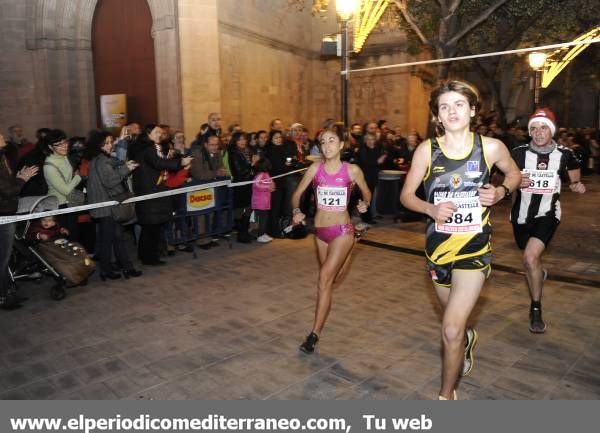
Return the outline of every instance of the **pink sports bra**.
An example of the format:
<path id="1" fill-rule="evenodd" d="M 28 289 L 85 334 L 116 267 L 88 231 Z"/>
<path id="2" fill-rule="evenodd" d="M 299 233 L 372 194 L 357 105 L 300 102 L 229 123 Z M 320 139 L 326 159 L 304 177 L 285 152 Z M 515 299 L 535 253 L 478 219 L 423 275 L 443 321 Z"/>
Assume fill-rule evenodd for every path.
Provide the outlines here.
<path id="1" fill-rule="evenodd" d="M 343 162 L 339 171 L 334 174 L 328 174 L 325 169 L 324 163 L 321 163 L 313 179 L 313 186 L 317 202 L 318 209 L 329 211 L 346 211 L 353 183 L 350 177 L 349 170 L 349 163 Z"/>

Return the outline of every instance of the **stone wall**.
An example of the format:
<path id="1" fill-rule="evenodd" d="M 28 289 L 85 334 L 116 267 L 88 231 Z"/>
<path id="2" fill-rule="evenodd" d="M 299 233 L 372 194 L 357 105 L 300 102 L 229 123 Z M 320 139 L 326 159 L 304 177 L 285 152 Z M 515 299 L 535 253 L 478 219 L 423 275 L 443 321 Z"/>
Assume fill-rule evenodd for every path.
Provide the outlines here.
<path id="1" fill-rule="evenodd" d="M 281 117 L 286 125 L 299 120 L 313 131 L 328 117 L 340 118 L 340 61 L 336 58 L 325 60 L 320 57 L 321 38 L 325 34 L 336 32 L 339 28 L 332 10 L 325 19 L 311 16 L 308 10 L 301 12 L 288 7 L 285 0 L 148 0 L 153 20 L 152 34 L 155 48 L 159 121 L 183 128 L 190 140 L 211 111 L 222 111 L 224 124 L 241 123 L 248 131 L 266 127 L 272 118 Z M 0 50 L 5 54 L 0 59 L 0 130 L 5 131 L 10 124 L 18 122 L 24 125 L 28 137 L 32 139 L 36 128 L 44 126 L 64 128 L 70 135 L 83 134 L 97 125 L 91 44 L 91 31 L 94 11 L 98 0 L 3 0 L 0 18 Z M 385 117 L 393 126 L 424 128 L 423 97 L 429 91 L 418 71 L 391 70 L 352 75 L 350 85 L 350 120 L 361 122 Z M 364 52 L 350 63 L 352 68 L 368 65 L 380 65 L 407 60 L 401 39 L 375 35 L 368 42 Z"/>
<path id="2" fill-rule="evenodd" d="M 198 132 L 200 124 L 206 122 L 209 112 L 222 112 L 220 85 L 221 75 L 218 28 L 218 0 L 179 0 L 178 11 L 180 51 L 182 108 L 183 112 L 183 122 L 182 126 L 188 140 L 192 140 Z"/>
<path id="3" fill-rule="evenodd" d="M 15 123 L 23 124 L 28 138 L 33 139 L 36 128 L 47 127 L 64 129 L 69 135 L 84 135 L 97 124 L 93 70 L 91 33 L 95 8 L 98 0 L 3 0 L 0 18 L 0 52 L 5 54 L 0 60 L 0 131 L 4 132 L 9 125 Z M 148 0 L 153 20 L 152 34 L 155 44 L 159 121 L 175 125 L 182 125 L 178 42 L 177 37 L 175 0 Z"/>
<path id="4" fill-rule="evenodd" d="M 74 18 L 81 14 L 89 2 L 57 1 L 45 4 L 34 0 L 3 0 L 0 18 L 0 51 L 4 54 L 0 58 L 0 131 L 5 132 L 8 125 L 15 123 L 23 124 L 28 138 L 33 139 L 35 130 L 43 125 L 62 128 L 72 134 L 79 133 L 95 124 L 94 97 L 90 38 L 82 36 L 80 26 L 74 25 Z M 62 19 L 56 19 L 58 13 Z"/>

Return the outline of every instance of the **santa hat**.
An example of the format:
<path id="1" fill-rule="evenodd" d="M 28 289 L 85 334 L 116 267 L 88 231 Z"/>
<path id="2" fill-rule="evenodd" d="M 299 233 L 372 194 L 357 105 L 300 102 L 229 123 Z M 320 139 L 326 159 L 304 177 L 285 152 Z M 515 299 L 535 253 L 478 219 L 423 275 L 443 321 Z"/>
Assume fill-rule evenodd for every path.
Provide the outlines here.
<path id="1" fill-rule="evenodd" d="M 529 117 L 528 126 L 528 130 L 530 131 L 533 122 L 540 122 L 546 124 L 551 131 L 552 136 L 554 136 L 556 129 L 556 121 L 554 113 L 548 108 L 539 108 Z"/>

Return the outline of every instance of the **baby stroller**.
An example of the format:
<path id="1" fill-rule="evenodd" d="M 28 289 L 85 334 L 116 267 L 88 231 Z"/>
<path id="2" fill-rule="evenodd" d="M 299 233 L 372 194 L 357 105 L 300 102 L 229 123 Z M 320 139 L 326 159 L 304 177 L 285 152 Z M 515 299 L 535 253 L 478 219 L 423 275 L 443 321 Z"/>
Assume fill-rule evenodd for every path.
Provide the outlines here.
<path id="1" fill-rule="evenodd" d="M 15 240 L 11 262 L 9 266 L 9 274 L 15 285 L 18 280 L 40 280 L 44 274 L 53 278 L 55 282 L 50 291 L 51 298 L 55 300 L 63 300 L 66 295 L 65 287 L 69 285 L 78 285 L 85 281 L 95 268 L 95 264 L 87 255 L 86 251 L 79 245 L 60 238 L 53 242 L 40 243 L 26 239 L 31 223 L 31 219 L 17 224 Z M 58 199 L 53 196 L 43 196 L 39 197 L 24 197 L 19 202 L 18 214 L 30 214 L 58 209 Z M 66 256 L 71 263 L 79 263 L 79 272 L 64 272 L 68 269 L 61 263 Z M 57 261 L 56 252 L 64 258 Z"/>

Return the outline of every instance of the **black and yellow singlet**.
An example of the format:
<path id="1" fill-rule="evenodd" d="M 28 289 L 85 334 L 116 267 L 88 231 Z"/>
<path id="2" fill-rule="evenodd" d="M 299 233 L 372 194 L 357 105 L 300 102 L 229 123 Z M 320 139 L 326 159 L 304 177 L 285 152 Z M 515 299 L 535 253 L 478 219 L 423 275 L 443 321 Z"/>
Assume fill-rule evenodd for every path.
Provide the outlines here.
<path id="1" fill-rule="evenodd" d="M 441 265 L 485 254 L 491 252 L 490 241 L 491 229 L 489 208 L 479 205 L 478 188 L 488 183 L 490 176 L 490 168 L 487 162 L 480 134 L 471 133 L 471 149 L 461 158 L 451 158 L 445 154 L 436 138 L 430 138 L 430 161 L 427 173 L 423 180 L 427 202 L 435 204 L 446 201 L 453 201 L 459 208 L 445 224 L 436 224 L 432 218 L 428 219 L 426 235 L 426 257 L 433 263 Z"/>

